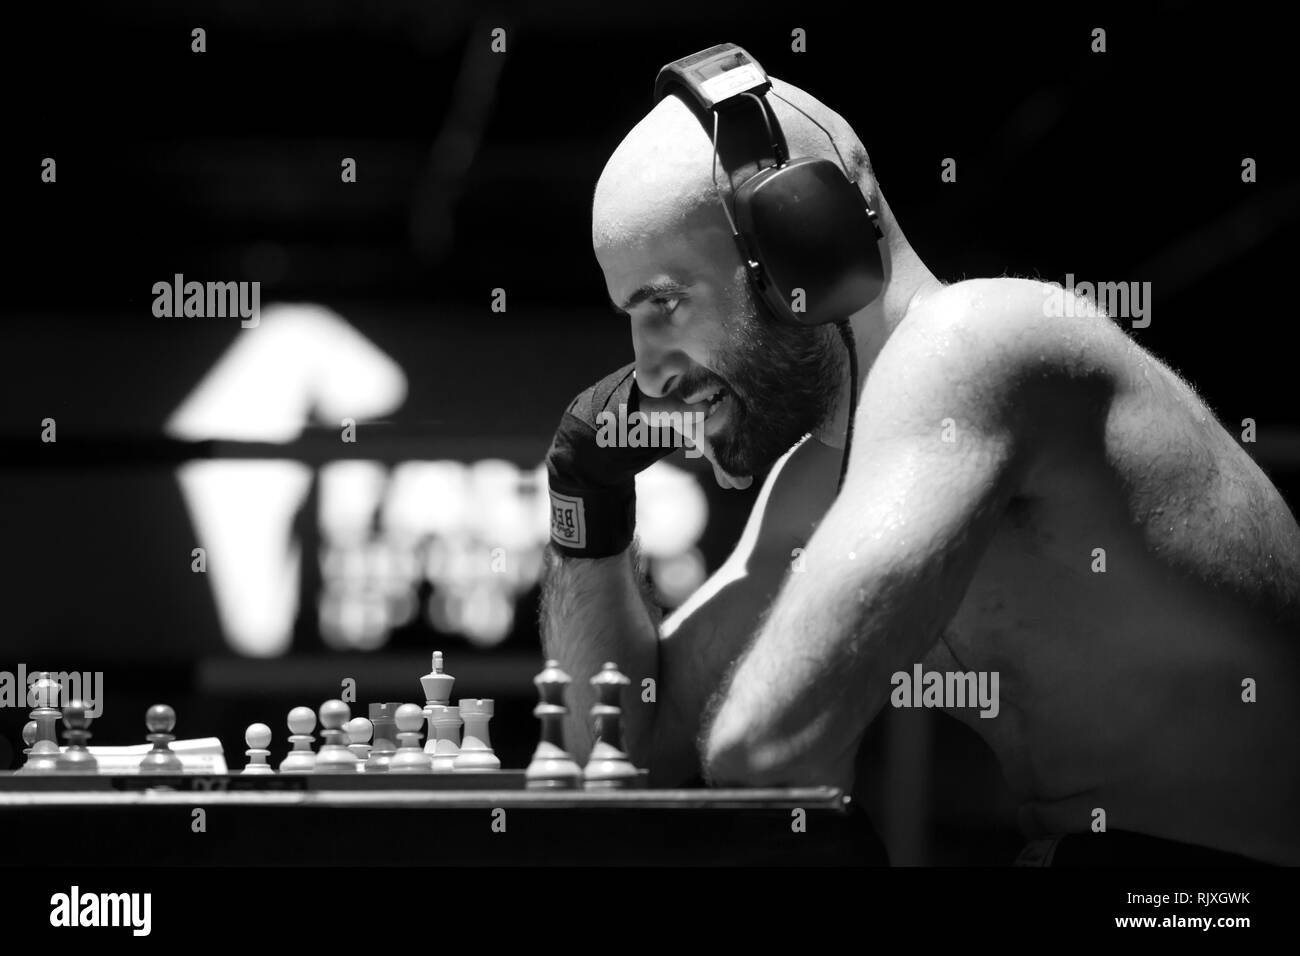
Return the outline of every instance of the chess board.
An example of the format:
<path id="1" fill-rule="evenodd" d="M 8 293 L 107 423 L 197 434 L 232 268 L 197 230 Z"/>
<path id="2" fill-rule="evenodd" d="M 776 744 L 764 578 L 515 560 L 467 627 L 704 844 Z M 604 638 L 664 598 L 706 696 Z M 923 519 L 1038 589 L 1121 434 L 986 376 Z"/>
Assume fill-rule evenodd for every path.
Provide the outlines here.
<path id="1" fill-rule="evenodd" d="M 0 773 L 0 837 L 11 850 L 3 859 L 15 866 L 41 861 L 78 866 L 189 866 L 484 865 L 881 864 L 886 857 L 865 817 L 842 792 L 832 787 L 740 790 L 712 789 L 528 790 L 522 770 L 448 774 L 106 775 Z"/>
<path id="2" fill-rule="evenodd" d="M 45 671 L 35 679 L 29 751 L 22 771 L 0 773 L 0 834 L 15 861 L 52 860 L 75 865 L 468 865 L 489 864 L 882 863 L 885 855 L 864 816 L 844 793 L 833 787 L 782 789 L 652 789 L 646 771 L 635 767 L 621 744 L 619 694 L 628 681 L 610 662 L 591 681 L 601 692 L 593 712 L 596 740 L 582 765 L 567 752 L 563 732 L 565 673 L 551 660 L 538 676 L 540 741 L 526 769 L 500 769 L 488 728 L 494 701 L 469 697 L 450 704 L 453 678 L 444 672 L 441 652 L 434 652 L 431 672 L 420 679 L 426 704 L 368 704 L 369 718 L 354 718 L 344 702 L 330 699 L 318 709 L 296 707 L 288 713 L 288 750 L 272 751 L 273 731 L 263 723 L 248 725 L 243 762 L 216 738 L 176 741 L 174 709 L 164 704 L 152 705 L 144 717 L 150 744 L 96 750 L 87 746 L 91 721 L 83 701 L 55 707 L 56 687 Z M 55 738 L 56 723 L 63 724 L 63 746 Z M 239 765 L 226 773 L 226 753 Z"/>
<path id="3" fill-rule="evenodd" d="M 439 792 L 519 791 L 527 788 L 524 770 L 497 770 L 410 774 L 370 773 L 312 773 L 251 775 L 239 773 L 195 773 L 165 774 L 113 773 L 74 774 L 66 773 L 34 774 L 9 771 L 0 772 L 0 803 L 8 793 L 104 793 L 161 792 L 206 793 L 289 792 L 293 793 L 426 791 Z M 647 785 L 648 773 L 642 769 L 626 789 L 644 789 Z"/>

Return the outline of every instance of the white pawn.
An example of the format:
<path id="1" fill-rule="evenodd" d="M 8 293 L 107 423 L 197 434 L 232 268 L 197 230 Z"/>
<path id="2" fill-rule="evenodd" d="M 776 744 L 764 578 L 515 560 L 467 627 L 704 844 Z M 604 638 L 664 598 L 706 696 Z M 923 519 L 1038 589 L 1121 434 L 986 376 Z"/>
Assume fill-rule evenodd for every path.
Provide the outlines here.
<path id="1" fill-rule="evenodd" d="M 348 749 L 358 760 L 357 768 L 358 772 L 364 772 L 372 747 L 370 742 L 373 732 L 373 723 L 365 717 L 356 717 L 349 721 L 344 728 L 348 738 Z"/>
<path id="2" fill-rule="evenodd" d="M 350 708 L 341 700 L 333 699 L 322 704 L 319 712 L 323 741 L 316 758 L 315 773 L 355 773 L 357 769 L 357 757 L 347 749 L 345 743 L 347 736 L 342 727 L 350 720 Z"/>
<path id="3" fill-rule="evenodd" d="M 282 762 L 279 768 L 281 773 L 309 773 L 313 771 L 316 763 L 316 755 L 312 748 L 314 740 L 312 733 L 316 725 L 316 713 L 309 708 L 300 706 L 292 709 L 288 716 L 287 724 L 291 733 L 289 740 L 293 746 Z"/>
<path id="4" fill-rule="evenodd" d="M 389 773 L 425 773 L 432 772 L 432 758 L 420 748 L 420 729 L 424 721 L 424 709 L 415 704 L 402 704 L 397 710 L 394 717 L 398 732 L 399 748 L 389 762 Z"/>
<path id="5" fill-rule="evenodd" d="M 491 746 L 488 725 L 494 713 L 494 701 L 490 699 L 460 699 L 459 704 L 459 713 L 464 722 L 464 736 L 452 768 L 457 771 L 499 770 L 501 765 Z"/>
<path id="6" fill-rule="evenodd" d="M 272 739 L 272 732 L 269 726 L 263 723 L 254 723 L 246 729 L 245 740 L 249 749 L 244 754 L 250 759 L 241 774 L 258 775 L 273 774 L 275 770 L 267 763 L 270 752 L 267 748 Z"/>

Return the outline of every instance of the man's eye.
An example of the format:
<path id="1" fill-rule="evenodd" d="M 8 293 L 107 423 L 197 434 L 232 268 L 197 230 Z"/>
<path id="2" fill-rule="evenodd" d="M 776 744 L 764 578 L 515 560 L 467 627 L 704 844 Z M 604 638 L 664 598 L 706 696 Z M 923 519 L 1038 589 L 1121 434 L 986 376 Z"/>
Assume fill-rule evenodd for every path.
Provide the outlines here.
<path id="1" fill-rule="evenodd" d="M 666 296 L 664 297 L 658 297 L 653 300 L 664 311 L 669 314 L 673 313 L 681 301 L 681 297 L 677 296 Z"/>

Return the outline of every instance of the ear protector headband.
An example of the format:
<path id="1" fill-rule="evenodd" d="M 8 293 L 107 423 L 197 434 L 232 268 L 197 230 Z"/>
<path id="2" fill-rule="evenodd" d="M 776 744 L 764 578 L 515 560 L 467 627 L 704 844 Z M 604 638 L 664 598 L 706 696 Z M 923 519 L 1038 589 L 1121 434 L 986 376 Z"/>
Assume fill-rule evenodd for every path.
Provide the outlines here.
<path id="1" fill-rule="evenodd" d="M 654 101 L 676 94 L 692 107 L 713 140 L 713 181 L 753 288 L 771 313 L 781 320 L 806 326 L 843 321 L 873 301 L 883 287 L 883 267 L 877 243 L 881 235 L 875 216 L 846 170 L 821 158 L 789 158 L 781 129 L 766 95 L 772 86 L 764 70 L 745 50 L 733 44 L 721 44 L 663 66 L 656 79 Z M 717 186 L 719 123 L 735 124 L 730 142 L 742 142 L 741 156 L 731 151 L 731 167 L 758 159 L 762 168 L 734 189 L 730 207 Z M 772 92 L 819 127 L 835 145 L 830 133 L 807 113 Z"/>

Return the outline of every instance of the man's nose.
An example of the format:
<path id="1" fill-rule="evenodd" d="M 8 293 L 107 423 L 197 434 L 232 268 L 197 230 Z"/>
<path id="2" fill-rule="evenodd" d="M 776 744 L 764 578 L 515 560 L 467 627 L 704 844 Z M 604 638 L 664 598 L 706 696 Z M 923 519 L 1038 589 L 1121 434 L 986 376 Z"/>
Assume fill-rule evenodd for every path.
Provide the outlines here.
<path id="1" fill-rule="evenodd" d="M 636 385 L 644 395 L 654 398 L 664 397 L 672 391 L 678 379 L 689 367 L 689 358 L 664 335 L 633 322 L 633 342 L 636 359 Z"/>

